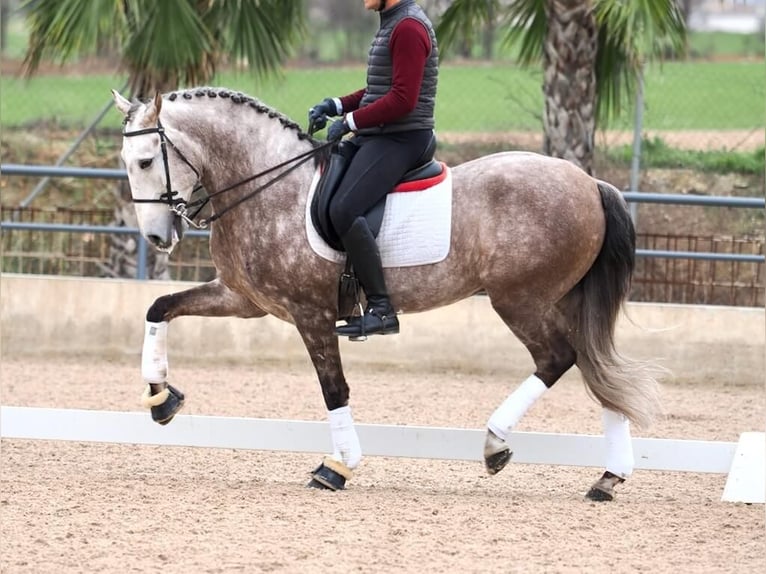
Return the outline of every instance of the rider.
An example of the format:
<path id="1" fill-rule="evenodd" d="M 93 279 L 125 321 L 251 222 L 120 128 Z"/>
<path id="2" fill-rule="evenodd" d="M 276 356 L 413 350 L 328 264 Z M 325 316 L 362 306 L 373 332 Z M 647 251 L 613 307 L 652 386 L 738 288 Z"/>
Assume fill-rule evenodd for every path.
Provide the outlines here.
<path id="1" fill-rule="evenodd" d="M 438 71 L 438 49 L 432 24 L 415 0 L 364 0 L 365 9 L 379 11 L 380 25 L 368 55 L 367 87 L 340 98 L 327 98 L 309 110 L 309 122 L 319 129 L 325 126 L 327 116 L 344 116 L 328 128 L 328 140 L 340 139 L 350 131 L 355 135 L 343 144 L 353 144 L 352 157 L 329 207 L 330 220 L 341 241 L 367 299 L 366 313 L 335 329 L 338 336 L 361 337 L 374 334 L 394 334 L 399 332 L 399 324 L 386 287 L 380 255 L 376 242 L 364 214 L 389 192 L 406 172 L 432 158 L 425 155 L 433 139 L 435 101 Z"/>

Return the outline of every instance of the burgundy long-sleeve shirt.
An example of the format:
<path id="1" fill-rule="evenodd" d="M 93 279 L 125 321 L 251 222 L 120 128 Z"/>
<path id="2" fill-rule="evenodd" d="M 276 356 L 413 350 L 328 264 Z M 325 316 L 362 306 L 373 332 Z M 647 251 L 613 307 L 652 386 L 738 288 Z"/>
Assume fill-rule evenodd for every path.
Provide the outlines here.
<path id="1" fill-rule="evenodd" d="M 359 105 L 366 89 L 364 88 L 339 98 L 342 113 L 346 114 L 346 120 L 350 128 L 354 130 L 388 123 L 406 115 L 414 109 L 417 103 L 423 76 L 426 60 L 431 50 L 430 38 L 423 24 L 414 18 L 405 18 L 397 24 L 391 34 L 389 46 L 392 62 L 393 75 L 391 88 L 384 96 L 360 109 Z"/>

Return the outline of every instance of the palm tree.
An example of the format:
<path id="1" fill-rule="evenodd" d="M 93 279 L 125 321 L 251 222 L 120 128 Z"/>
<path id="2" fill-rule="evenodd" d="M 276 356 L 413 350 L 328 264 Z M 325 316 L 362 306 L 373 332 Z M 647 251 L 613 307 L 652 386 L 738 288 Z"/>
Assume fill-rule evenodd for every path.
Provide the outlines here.
<path id="1" fill-rule="evenodd" d="M 64 61 L 75 55 L 90 54 L 107 47 L 120 54 L 122 67 L 128 72 L 131 94 L 137 97 L 152 96 L 155 92 L 176 88 L 180 85 L 202 85 L 213 77 L 218 66 L 225 63 L 244 65 L 257 75 L 267 75 L 277 71 L 301 36 L 305 26 L 302 0 L 28 0 L 24 6 L 27 11 L 30 30 L 29 45 L 25 60 L 25 72 L 32 75 L 43 58 Z"/>
<path id="2" fill-rule="evenodd" d="M 498 0 L 455 0 L 444 13 L 436 29 L 441 48 L 445 50 L 470 29 L 478 28 L 488 21 L 493 12 L 502 15 L 502 28 L 506 28 L 504 44 L 518 44 L 520 64 L 527 66 L 543 62 L 544 128 L 544 153 L 573 161 L 591 174 L 593 164 L 594 136 L 598 122 L 607 123 L 633 95 L 645 61 L 661 57 L 668 52 L 683 54 L 685 43 L 685 25 L 676 0 L 511 0 L 505 3 Z"/>
<path id="3" fill-rule="evenodd" d="M 75 56 L 106 52 L 119 54 L 122 66 L 128 73 L 128 85 L 132 96 L 140 98 L 175 89 L 181 86 L 205 85 L 212 79 L 218 66 L 225 64 L 246 67 L 259 78 L 277 72 L 293 47 L 302 36 L 305 24 L 302 0 L 28 0 L 24 5 L 30 27 L 30 38 L 24 65 L 26 75 L 34 74 L 43 58 L 63 62 Z M 103 271 L 112 276 L 134 276 L 136 272 L 136 242 L 112 235 L 110 261 Z M 137 227 L 135 212 L 129 204 L 130 193 L 124 183 L 114 192 L 118 200 L 113 225 Z M 167 255 L 149 250 L 149 278 L 168 279 Z"/>

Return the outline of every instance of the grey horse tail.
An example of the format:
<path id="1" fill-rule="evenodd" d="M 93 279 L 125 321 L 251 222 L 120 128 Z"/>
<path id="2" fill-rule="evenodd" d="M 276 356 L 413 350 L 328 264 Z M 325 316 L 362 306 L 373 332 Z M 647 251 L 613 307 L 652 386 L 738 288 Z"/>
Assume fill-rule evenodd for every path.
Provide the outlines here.
<path id="1" fill-rule="evenodd" d="M 576 335 L 577 363 L 590 393 L 602 406 L 623 414 L 639 427 L 648 428 L 660 410 L 658 377 L 663 370 L 648 363 L 629 359 L 619 354 L 615 347 L 615 326 L 622 307 L 629 294 L 635 263 L 636 233 L 627 205 L 619 190 L 605 182 L 597 180 L 606 221 L 604 242 L 595 262 L 581 282 L 582 304 L 579 315 L 579 327 Z"/>

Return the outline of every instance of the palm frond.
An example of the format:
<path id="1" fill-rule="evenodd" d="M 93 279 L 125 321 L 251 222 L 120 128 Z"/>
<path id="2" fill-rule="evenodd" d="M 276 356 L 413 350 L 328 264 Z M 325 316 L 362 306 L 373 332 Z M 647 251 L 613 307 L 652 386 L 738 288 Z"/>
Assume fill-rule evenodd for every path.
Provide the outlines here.
<path id="1" fill-rule="evenodd" d="M 666 58 L 666 54 L 683 55 L 686 43 L 686 30 L 682 15 L 675 0 L 632 0 L 628 2 L 617 0 L 599 0 L 595 5 L 595 15 L 599 33 L 598 57 L 596 67 L 599 120 L 606 122 L 620 113 L 623 103 L 635 93 L 636 83 L 646 61 Z"/>
<path id="2" fill-rule="evenodd" d="M 442 15 L 435 30 L 441 53 L 445 53 L 458 42 L 465 40 L 471 41 L 474 37 L 477 30 L 481 30 L 500 9 L 500 2 L 496 0 L 455 0 Z"/>
<path id="3" fill-rule="evenodd" d="M 134 92 L 140 96 L 150 96 L 145 91 L 155 84 L 155 89 L 178 86 L 166 86 L 174 80 L 187 85 L 203 83 L 213 76 L 215 61 L 209 56 L 215 51 L 211 35 L 204 25 L 199 15 L 188 0 L 163 0 L 144 7 L 139 16 L 141 25 L 129 38 L 124 48 L 123 56 L 132 72 L 131 76 L 135 79 L 131 84 Z"/>
<path id="4" fill-rule="evenodd" d="M 502 42 L 505 47 L 518 45 L 519 55 L 519 62 L 523 65 L 528 65 L 542 61 L 543 49 L 547 27 L 547 16 L 545 12 L 545 0 L 515 0 L 508 5 L 503 24 L 507 31 Z"/>
<path id="5" fill-rule="evenodd" d="M 22 10 L 26 13 L 30 31 L 28 47 L 24 62 L 24 74 L 29 75 L 34 74 L 43 58 L 63 63 L 76 55 L 95 53 L 99 46 L 114 45 L 116 40 L 120 35 L 120 29 L 124 24 L 123 14 L 118 1 L 98 2 L 91 0 L 31 0 L 22 4 Z"/>
<path id="6" fill-rule="evenodd" d="M 208 28 L 215 31 L 222 51 L 238 62 L 245 62 L 257 76 L 265 76 L 278 71 L 296 43 L 302 36 L 305 28 L 303 2 L 299 0 L 235 0 L 227 2 L 214 2 L 204 18 Z"/>

